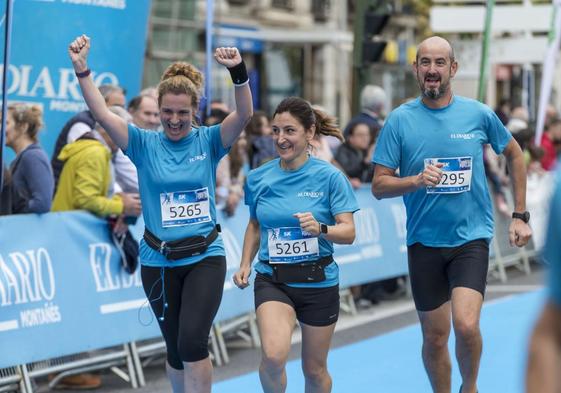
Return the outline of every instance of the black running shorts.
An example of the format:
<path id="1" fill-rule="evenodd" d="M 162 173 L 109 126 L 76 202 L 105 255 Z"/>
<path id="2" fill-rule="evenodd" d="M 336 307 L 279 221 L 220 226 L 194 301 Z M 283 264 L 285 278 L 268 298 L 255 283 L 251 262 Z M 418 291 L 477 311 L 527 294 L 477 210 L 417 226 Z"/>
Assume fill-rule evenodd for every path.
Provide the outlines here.
<path id="1" fill-rule="evenodd" d="M 485 292 L 489 261 L 489 245 L 487 239 L 478 239 L 456 247 L 428 247 L 416 242 L 408 248 L 408 265 L 413 296 L 417 311 L 432 311 L 451 299 L 452 290 L 457 287 L 464 287 L 476 290 L 484 296 Z"/>
<path id="2" fill-rule="evenodd" d="M 254 286 L 255 298 L 255 309 L 267 301 L 278 301 L 289 305 L 295 310 L 298 321 L 311 326 L 327 326 L 333 324 L 338 320 L 339 310 L 339 285 L 329 287 L 319 288 L 296 288 L 280 283 L 273 282 L 270 276 L 257 273 Z"/>

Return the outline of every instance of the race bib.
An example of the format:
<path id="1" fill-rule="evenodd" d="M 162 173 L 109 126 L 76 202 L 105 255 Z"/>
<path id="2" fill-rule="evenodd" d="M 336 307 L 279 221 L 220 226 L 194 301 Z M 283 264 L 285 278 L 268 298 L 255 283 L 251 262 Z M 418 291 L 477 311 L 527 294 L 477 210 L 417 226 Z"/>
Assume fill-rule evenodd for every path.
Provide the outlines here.
<path id="1" fill-rule="evenodd" d="M 429 158 L 424 160 L 425 169 L 429 165 L 435 165 L 438 163 L 442 163 L 443 174 L 438 185 L 426 187 L 426 192 L 430 194 L 434 193 L 445 194 L 458 193 L 465 192 L 470 190 L 472 173 L 472 157 L 454 157 L 450 158 Z"/>
<path id="2" fill-rule="evenodd" d="M 318 238 L 306 231 L 302 231 L 300 227 L 281 227 L 283 228 L 268 229 L 268 241 L 269 259 L 270 263 L 295 263 L 319 258 L 319 251 Z"/>
<path id="3" fill-rule="evenodd" d="M 181 191 L 169 193 L 160 193 L 162 226 L 167 227 L 190 225 L 202 223 L 211 221 L 208 188 L 205 187 L 200 189 L 187 191 Z"/>

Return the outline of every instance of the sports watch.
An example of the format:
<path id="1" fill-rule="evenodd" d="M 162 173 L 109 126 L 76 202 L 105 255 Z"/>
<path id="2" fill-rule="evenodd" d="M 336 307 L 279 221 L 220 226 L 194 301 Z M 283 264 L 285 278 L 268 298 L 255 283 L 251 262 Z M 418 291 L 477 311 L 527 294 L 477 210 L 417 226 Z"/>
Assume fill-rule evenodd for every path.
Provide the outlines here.
<path id="1" fill-rule="evenodd" d="M 320 233 L 325 234 L 329 233 L 328 232 L 328 227 L 327 225 L 323 223 L 319 223 L 320 227 Z"/>
<path id="2" fill-rule="evenodd" d="M 525 222 L 526 223 L 528 223 L 530 219 L 530 213 L 527 211 L 523 211 L 525 212 L 513 212 L 512 215 L 513 220 L 514 218 L 519 219 Z"/>

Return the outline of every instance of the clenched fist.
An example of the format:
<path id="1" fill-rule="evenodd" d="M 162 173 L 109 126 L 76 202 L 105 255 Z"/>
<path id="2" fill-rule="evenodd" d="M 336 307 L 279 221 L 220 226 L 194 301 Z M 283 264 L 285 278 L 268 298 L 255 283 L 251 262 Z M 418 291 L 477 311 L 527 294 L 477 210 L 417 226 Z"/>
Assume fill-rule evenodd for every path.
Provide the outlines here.
<path id="1" fill-rule="evenodd" d="M 241 63 L 242 62 L 242 58 L 237 48 L 233 47 L 220 47 L 215 50 L 214 56 L 217 62 L 223 65 L 228 68 L 231 68 Z"/>
<path id="2" fill-rule="evenodd" d="M 81 35 L 71 42 L 69 46 L 69 55 L 74 66 L 76 72 L 84 72 L 87 68 L 87 57 L 89 53 L 90 45 L 90 38 L 85 35 Z"/>

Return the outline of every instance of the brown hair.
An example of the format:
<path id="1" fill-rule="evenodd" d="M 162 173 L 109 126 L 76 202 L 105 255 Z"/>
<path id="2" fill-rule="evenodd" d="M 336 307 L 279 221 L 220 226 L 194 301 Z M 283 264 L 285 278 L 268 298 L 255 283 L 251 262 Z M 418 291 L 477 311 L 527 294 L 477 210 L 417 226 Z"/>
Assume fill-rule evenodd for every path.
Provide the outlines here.
<path id="1" fill-rule="evenodd" d="M 261 135 L 261 131 L 259 128 L 261 125 L 261 119 L 265 118 L 268 121 L 270 121 L 265 111 L 256 110 L 247 125 L 246 124 L 245 130 L 247 134 L 250 139 Z"/>
<path id="2" fill-rule="evenodd" d="M 20 103 L 16 103 L 8 105 L 8 110 L 11 114 L 15 122 L 16 127 L 27 126 L 26 133 L 35 143 L 38 140 L 37 135 L 43 125 L 42 116 L 42 111 L 40 107 L 36 105 L 31 105 Z"/>
<path id="3" fill-rule="evenodd" d="M 191 97 L 193 108 L 198 109 L 201 93 L 204 81 L 202 73 L 192 65 L 185 62 L 175 62 L 168 67 L 162 76 L 158 88 L 158 103 L 160 106 L 163 95 L 168 93 L 175 94 L 185 94 Z"/>
<path id="4" fill-rule="evenodd" d="M 344 142 L 344 138 L 335 118 L 318 109 L 312 107 L 309 102 L 299 97 L 287 97 L 277 107 L 273 115 L 273 117 L 278 114 L 288 112 L 302 124 L 306 130 L 310 129 L 314 124 L 316 127 L 316 132 L 323 135 L 336 137 L 336 138 Z"/>

